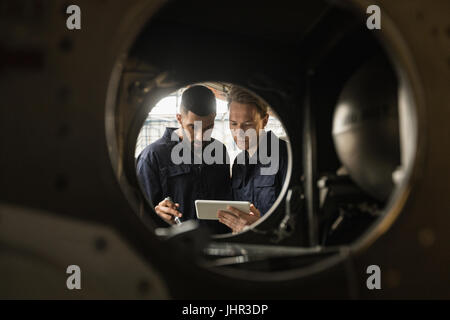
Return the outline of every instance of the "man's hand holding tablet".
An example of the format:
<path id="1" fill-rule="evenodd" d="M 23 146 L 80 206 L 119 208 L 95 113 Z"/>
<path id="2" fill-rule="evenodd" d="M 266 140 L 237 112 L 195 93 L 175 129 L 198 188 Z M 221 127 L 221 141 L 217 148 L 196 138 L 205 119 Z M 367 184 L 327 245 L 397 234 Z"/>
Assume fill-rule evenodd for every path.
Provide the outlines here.
<path id="1" fill-rule="evenodd" d="M 226 201 L 204 200 L 196 200 L 195 203 L 198 219 L 212 220 L 216 220 L 232 229 L 233 233 L 236 233 L 240 232 L 258 220 L 261 216 L 260 212 L 252 203 L 245 201 Z"/>
<path id="2" fill-rule="evenodd" d="M 226 211 L 224 210 L 219 210 L 217 213 L 220 222 L 226 225 L 232 229 L 233 233 L 237 233 L 242 231 L 249 226 L 258 220 L 261 216 L 260 212 L 252 203 L 250 206 L 250 212 L 245 212 L 233 207 L 228 206 Z"/>

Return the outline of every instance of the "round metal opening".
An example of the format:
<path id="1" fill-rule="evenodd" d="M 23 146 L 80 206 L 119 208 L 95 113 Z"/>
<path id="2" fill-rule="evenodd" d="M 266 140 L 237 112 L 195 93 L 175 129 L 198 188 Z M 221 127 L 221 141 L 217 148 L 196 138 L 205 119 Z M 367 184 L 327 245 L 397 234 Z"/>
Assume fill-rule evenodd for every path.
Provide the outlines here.
<path id="1" fill-rule="evenodd" d="M 129 25 L 125 33 L 127 40 L 121 58 L 112 74 L 107 102 L 107 135 L 112 164 L 123 190 L 131 205 L 153 232 L 168 226 L 151 215 L 152 207 L 143 194 L 136 175 L 135 151 L 137 138 L 150 109 L 166 96 L 193 83 L 231 83 L 247 88 L 266 101 L 282 121 L 290 140 L 288 173 L 283 190 L 268 215 L 240 234 L 217 236 L 207 242 L 197 263 L 227 276 L 267 281 L 310 275 L 325 269 L 368 247 L 393 224 L 406 202 L 411 186 L 418 177 L 424 140 L 420 85 L 410 54 L 393 22 L 383 13 L 382 30 L 368 30 L 366 24 L 366 3 L 354 0 L 337 5 L 324 1 L 311 1 L 274 8 L 265 4 L 252 3 L 241 8 L 232 22 L 229 18 L 233 4 L 217 13 L 204 2 L 170 2 L 155 13 L 141 14 L 139 27 Z M 351 221 L 358 214 L 370 217 L 360 223 L 350 237 L 343 237 L 330 241 L 329 233 L 348 222 L 350 227 L 357 225 Z M 381 141 L 387 142 L 376 148 L 361 148 L 376 140 L 375 133 L 388 133 Z M 268 264 L 264 262 L 282 259 L 282 263 Z M 374 85 L 374 78 L 385 87 Z"/>

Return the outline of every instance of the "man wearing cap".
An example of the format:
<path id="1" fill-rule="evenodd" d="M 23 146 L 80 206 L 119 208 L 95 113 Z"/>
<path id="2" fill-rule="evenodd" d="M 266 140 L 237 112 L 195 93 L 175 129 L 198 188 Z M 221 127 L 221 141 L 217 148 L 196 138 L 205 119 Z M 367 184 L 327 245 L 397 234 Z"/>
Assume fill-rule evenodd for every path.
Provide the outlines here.
<path id="1" fill-rule="evenodd" d="M 216 113 L 216 100 L 213 92 L 204 86 L 196 85 L 185 90 L 183 94 L 179 112 L 176 116 L 180 128 L 167 128 L 162 137 L 144 149 L 137 159 L 137 175 L 145 193 L 155 208 L 156 213 L 167 222 L 173 224 L 176 216 L 182 221 L 196 219 L 195 200 L 230 200 L 232 196 L 228 153 L 225 146 L 220 142 L 210 137 L 214 124 Z M 205 225 L 214 233 L 226 233 L 232 231 L 217 221 L 203 221 L 199 224 Z M 212 155 L 216 162 L 204 161 L 203 152 L 206 148 L 210 150 L 220 151 Z M 164 200 L 169 196 L 172 201 Z"/>

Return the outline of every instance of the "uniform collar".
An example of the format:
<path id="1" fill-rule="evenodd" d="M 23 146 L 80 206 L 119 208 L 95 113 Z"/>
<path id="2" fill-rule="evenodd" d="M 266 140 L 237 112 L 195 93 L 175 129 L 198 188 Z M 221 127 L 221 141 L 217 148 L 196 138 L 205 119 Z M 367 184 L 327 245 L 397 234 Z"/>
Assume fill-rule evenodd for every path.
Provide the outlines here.
<path id="1" fill-rule="evenodd" d="M 247 150 L 242 151 L 238 156 L 243 157 L 245 157 L 245 161 L 246 165 L 251 164 L 258 164 L 259 162 L 259 150 L 261 143 L 262 143 L 266 144 L 267 148 L 267 154 L 271 156 L 271 143 L 272 139 L 278 139 L 278 137 L 271 131 L 264 131 L 260 136 L 259 138 L 258 145 L 251 156 Z"/>
<path id="2" fill-rule="evenodd" d="M 178 136 L 177 134 L 177 140 L 172 140 L 172 136 L 174 133 L 178 128 L 168 127 L 167 127 L 163 135 L 163 139 L 167 142 L 173 142 L 178 143 L 180 140 Z"/>

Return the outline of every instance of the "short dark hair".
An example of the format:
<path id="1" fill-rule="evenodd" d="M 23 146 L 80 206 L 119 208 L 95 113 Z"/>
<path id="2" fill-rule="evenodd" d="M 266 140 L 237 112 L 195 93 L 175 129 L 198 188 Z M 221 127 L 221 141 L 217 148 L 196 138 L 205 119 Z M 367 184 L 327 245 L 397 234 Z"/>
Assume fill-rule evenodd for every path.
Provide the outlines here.
<path id="1" fill-rule="evenodd" d="M 257 110 L 261 117 L 265 117 L 268 113 L 269 106 L 260 98 L 248 90 L 238 86 L 232 86 L 227 96 L 228 100 L 228 108 L 233 101 L 244 104 L 251 104 L 255 106 Z"/>
<path id="2" fill-rule="evenodd" d="M 211 90 L 204 86 L 198 85 L 190 87 L 183 92 L 180 107 L 180 111 L 186 113 L 190 111 L 199 116 L 206 116 L 216 112 L 216 99 L 214 94 Z"/>

